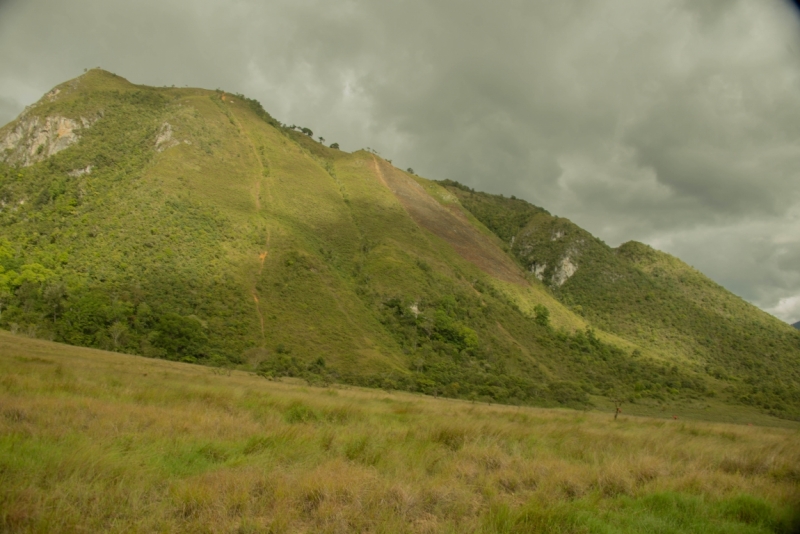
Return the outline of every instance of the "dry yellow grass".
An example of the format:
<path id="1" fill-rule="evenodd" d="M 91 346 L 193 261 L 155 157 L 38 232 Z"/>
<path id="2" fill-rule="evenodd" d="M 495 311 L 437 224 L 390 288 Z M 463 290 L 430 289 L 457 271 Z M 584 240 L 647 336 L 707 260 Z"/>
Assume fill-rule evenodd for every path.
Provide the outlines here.
<path id="1" fill-rule="evenodd" d="M 300 532 L 788 532 L 800 480 L 800 433 L 795 429 L 623 417 L 614 422 L 611 414 L 498 406 L 363 389 L 316 388 L 267 380 L 253 375 L 59 345 L 0 332 L 0 530 L 15 532 L 75 531 Z"/>

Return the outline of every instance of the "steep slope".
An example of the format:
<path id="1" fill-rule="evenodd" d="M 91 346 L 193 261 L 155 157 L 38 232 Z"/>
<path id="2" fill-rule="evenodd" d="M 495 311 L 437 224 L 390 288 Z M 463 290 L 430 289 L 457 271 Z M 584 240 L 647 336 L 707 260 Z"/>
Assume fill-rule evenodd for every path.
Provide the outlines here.
<path id="1" fill-rule="evenodd" d="M 535 322 L 502 289 L 504 283 L 527 284 L 521 272 L 491 239 L 419 192 L 416 182 L 367 151 L 350 154 L 328 148 L 276 122 L 253 101 L 216 91 L 141 87 L 104 71 L 96 70 L 60 86 L 0 132 L 6 164 L 1 168 L 3 303 L 0 325 L 29 335 L 157 357 L 209 363 L 257 366 L 264 375 L 299 375 L 314 380 L 337 380 L 512 402 L 588 403 L 588 393 L 600 393 L 618 381 L 612 372 L 581 374 L 578 364 L 587 349 L 622 355 L 622 350 L 582 335 L 576 342 L 566 330 L 556 338 L 546 319 Z M 578 323 L 548 295 L 535 291 L 513 296 L 532 310 L 538 296 L 554 309 L 552 324 L 570 327 Z M 63 132 L 69 144 L 52 132 L 52 124 L 82 125 Z"/>
<path id="2" fill-rule="evenodd" d="M 99 69 L 57 87 L 0 132 L 0 326 L 38 337 L 168 359 L 254 368 L 264 376 L 289 375 L 324 382 L 330 380 L 501 402 L 583 406 L 609 395 L 652 406 L 680 403 L 702 407 L 713 394 L 728 403 L 753 403 L 786 417 L 800 414 L 796 376 L 784 374 L 784 405 L 743 394 L 744 371 L 716 372 L 726 361 L 743 361 L 739 352 L 689 353 L 684 347 L 705 347 L 698 331 L 656 321 L 660 308 L 638 310 L 641 316 L 618 321 L 621 304 L 597 304 L 614 296 L 615 286 L 595 271 L 627 276 L 666 301 L 677 288 L 653 283 L 655 272 L 637 251 L 613 251 L 580 229 L 517 200 L 509 210 L 401 171 L 369 151 L 349 153 L 329 148 L 271 118 L 256 101 L 214 90 L 140 87 Z M 797 338 L 786 337 L 750 386 L 760 388 L 796 354 L 781 352 Z M 763 335 L 780 332 L 766 321 Z M 729 303 L 730 314 L 750 313 Z M 754 356 L 753 342 L 742 352 Z M 708 299 L 718 291 L 709 286 Z"/>
<path id="3" fill-rule="evenodd" d="M 559 299 L 593 324 L 642 346 L 651 346 L 679 365 L 692 367 L 727 383 L 724 389 L 742 401 L 780 412 L 789 403 L 796 403 L 800 381 L 800 336 L 789 326 L 732 294 L 678 259 L 640 243 L 628 242 L 614 250 L 566 219 L 556 217 L 521 200 L 479 193 L 451 182 L 446 185 L 461 203 L 505 241 L 521 266 L 548 285 Z"/>

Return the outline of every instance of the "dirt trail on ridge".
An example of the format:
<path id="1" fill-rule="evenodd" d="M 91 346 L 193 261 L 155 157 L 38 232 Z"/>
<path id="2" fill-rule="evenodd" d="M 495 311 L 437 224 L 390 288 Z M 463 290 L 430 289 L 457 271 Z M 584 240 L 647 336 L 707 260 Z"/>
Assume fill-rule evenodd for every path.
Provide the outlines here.
<path id="1" fill-rule="evenodd" d="M 265 334 L 264 319 L 260 309 L 258 297 L 254 288 L 252 295 L 254 300 L 256 310 L 259 320 L 262 338 L 263 341 Z"/>
<path id="2" fill-rule="evenodd" d="M 264 318 L 260 308 L 260 303 L 257 291 L 257 281 L 260 277 L 263 271 L 266 258 L 267 258 L 270 244 L 271 234 L 270 230 L 268 228 L 265 246 L 265 250 L 264 250 L 258 254 L 259 262 L 259 267 L 258 274 L 254 283 L 251 291 L 260 325 L 262 340 L 265 338 L 265 327 Z"/>
<path id="3" fill-rule="evenodd" d="M 264 162 L 251 137 L 248 129 L 244 127 L 241 121 L 232 110 L 238 110 L 237 106 L 231 106 L 229 111 L 231 120 L 235 122 L 235 125 L 246 140 L 260 168 L 260 172 L 256 181 L 254 194 L 257 212 L 261 210 L 261 183 L 264 178 L 264 172 L 268 167 L 264 166 Z M 224 93 L 221 98 L 222 102 L 232 105 L 237 103 L 236 99 L 229 97 L 227 99 Z M 272 202 L 271 191 L 267 183 L 267 193 L 270 203 Z"/>
<path id="4" fill-rule="evenodd" d="M 265 246 L 265 250 L 258 254 L 260 263 L 259 270 L 259 276 L 262 274 L 264 266 L 265 261 L 268 255 L 270 245 L 271 233 L 269 229 L 267 229 L 267 233 Z"/>
<path id="5" fill-rule="evenodd" d="M 256 210 L 261 211 L 261 193 L 262 181 L 264 180 L 266 167 L 260 153 L 253 141 L 248 130 L 239 119 L 234 111 L 230 111 L 230 117 L 239 131 L 246 140 L 259 167 L 259 172 L 254 185 L 254 193 Z M 264 317 L 260 307 L 260 302 L 257 290 L 257 281 L 263 272 L 265 261 L 268 255 L 271 234 L 268 228 L 266 240 L 266 248 L 258 254 L 259 264 L 259 269 L 251 290 L 251 294 L 254 302 L 259 322 L 262 339 L 262 342 L 265 338 L 265 326 Z M 234 105 L 237 101 L 233 98 L 226 99 L 224 93 L 221 102 Z M 272 198 L 271 191 L 268 184 L 265 183 L 269 202 L 272 203 Z M 232 105 L 231 110 L 238 110 L 238 108 Z"/>

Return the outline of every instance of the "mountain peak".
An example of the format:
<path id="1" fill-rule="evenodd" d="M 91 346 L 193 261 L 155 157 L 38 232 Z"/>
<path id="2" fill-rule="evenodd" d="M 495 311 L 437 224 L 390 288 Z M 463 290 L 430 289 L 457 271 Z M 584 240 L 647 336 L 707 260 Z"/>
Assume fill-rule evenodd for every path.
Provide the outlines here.
<path id="1" fill-rule="evenodd" d="M 676 258 L 634 241 L 614 249 L 573 223 L 517 198 L 480 193 L 454 182 L 436 182 L 402 171 L 367 150 L 344 153 L 276 121 L 254 100 L 220 91 L 139 86 L 99 68 L 57 86 L 0 133 L 0 326 L 27 335 L 148 356 L 254 370 L 266 376 L 296 376 L 318 383 L 341 382 L 491 401 L 547 405 L 584 406 L 607 397 L 628 399 L 646 412 L 669 403 L 704 403 L 707 396 L 726 405 L 746 405 L 787 417 L 800 416 L 800 354 L 797 331 L 736 297 Z"/>

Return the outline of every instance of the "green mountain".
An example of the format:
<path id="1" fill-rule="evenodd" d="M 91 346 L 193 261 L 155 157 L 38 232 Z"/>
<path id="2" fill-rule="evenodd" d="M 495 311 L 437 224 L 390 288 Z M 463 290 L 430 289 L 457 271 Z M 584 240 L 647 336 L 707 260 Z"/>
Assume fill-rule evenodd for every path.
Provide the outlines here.
<path id="1" fill-rule="evenodd" d="M 318 383 L 333 381 L 508 403 L 579 406 L 625 400 L 642 410 L 672 407 L 752 406 L 781 417 L 800 418 L 800 333 L 731 294 L 676 259 L 634 242 L 613 250 L 577 226 L 523 201 L 478 193 L 452 182 L 435 182 L 404 172 L 368 150 L 347 153 L 312 140 L 310 130 L 284 126 L 265 112 L 257 101 L 219 91 L 138 86 L 97 68 L 54 89 L 0 132 L 0 326 L 26 335 L 154 357 L 254 369 L 265 376 L 297 376 Z"/>

